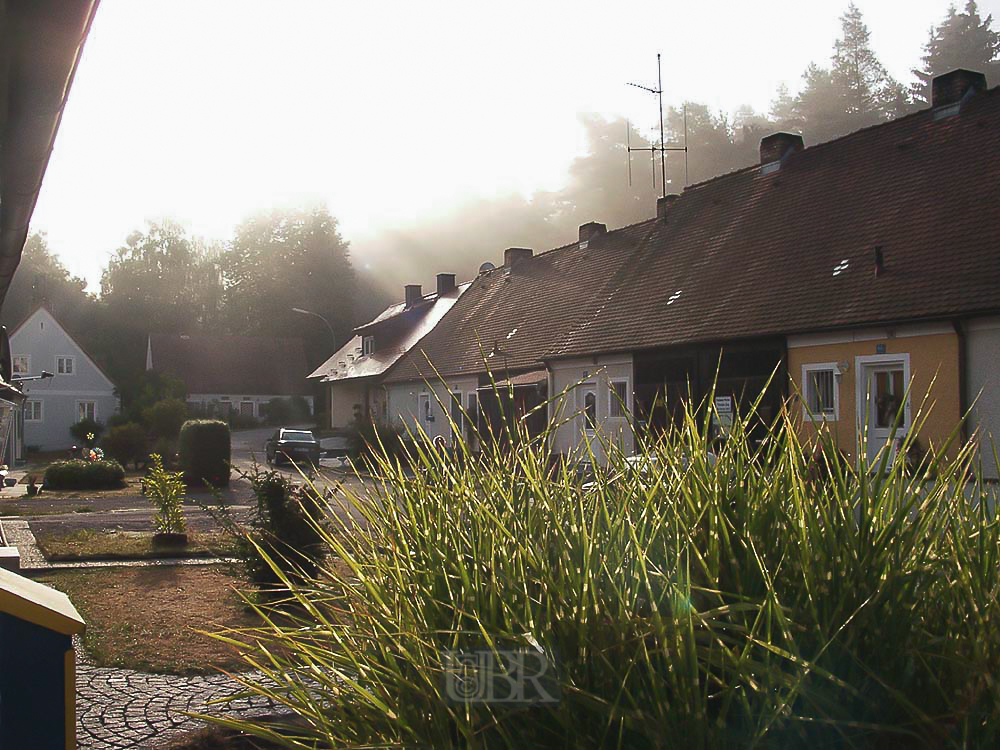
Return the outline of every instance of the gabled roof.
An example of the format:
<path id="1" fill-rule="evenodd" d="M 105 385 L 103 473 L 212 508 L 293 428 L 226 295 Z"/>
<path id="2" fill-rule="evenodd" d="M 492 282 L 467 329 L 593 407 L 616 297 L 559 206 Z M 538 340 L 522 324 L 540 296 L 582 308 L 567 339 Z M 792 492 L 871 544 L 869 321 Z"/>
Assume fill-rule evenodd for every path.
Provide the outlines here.
<path id="1" fill-rule="evenodd" d="M 409 351 L 434 329 L 470 286 L 471 282 L 467 282 L 442 295 L 428 295 L 420 302 L 408 308 L 402 303 L 391 305 L 372 321 L 356 328 L 359 333 L 312 373 L 309 378 L 330 382 L 382 375 L 386 373 Z M 368 355 L 363 355 L 363 335 L 375 335 L 375 351 Z"/>
<path id="2" fill-rule="evenodd" d="M 149 369 L 175 376 L 184 383 L 189 393 L 214 394 L 278 395 L 282 396 L 307 395 L 311 392 L 306 380 L 308 369 L 303 342 L 298 339 L 262 337 L 199 335 L 151 334 L 148 341 Z"/>
<path id="3" fill-rule="evenodd" d="M 588 355 L 913 320 L 944 319 L 1000 310 L 1000 91 L 995 89 L 967 98 L 958 115 L 937 119 L 929 109 L 794 153 L 770 174 L 755 165 L 690 187 L 668 206 L 666 220 L 654 219 L 599 236 L 585 249 L 570 245 L 480 276 L 433 332 L 395 368 L 388 381 L 432 377 L 428 357 L 443 376 L 483 372 L 483 355 L 496 346 L 507 358 L 495 357 L 491 369 L 526 370 L 553 358 Z M 875 247 L 882 247 L 884 271 L 875 276 Z"/>
<path id="4" fill-rule="evenodd" d="M 12 345 L 12 354 L 16 355 L 22 353 L 15 348 L 13 342 L 19 332 L 40 313 L 44 312 L 49 318 L 70 341 L 94 368 L 106 381 L 110 388 L 116 388 L 115 384 L 106 371 L 78 340 L 74 337 L 55 315 L 52 311 L 43 304 L 38 304 L 20 321 L 9 335 Z"/>
<path id="5" fill-rule="evenodd" d="M 484 361 L 489 359 L 489 367 L 496 372 L 530 370 L 542 367 L 544 355 L 560 337 L 568 333 L 583 311 L 600 303 L 597 292 L 622 266 L 635 246 L 642 243 L 652 227 L 652 220 L 592 238 L 585 250 L 575 243 L 518 262 L 512 267 L 503 266 L 480 275 L 435 329 L 399 363 L 386 380 L 391 382 L 434 377 L 434 371 L 428 364 L 428 358 L 441 375 L 475 374 L 485 371 Z"/>

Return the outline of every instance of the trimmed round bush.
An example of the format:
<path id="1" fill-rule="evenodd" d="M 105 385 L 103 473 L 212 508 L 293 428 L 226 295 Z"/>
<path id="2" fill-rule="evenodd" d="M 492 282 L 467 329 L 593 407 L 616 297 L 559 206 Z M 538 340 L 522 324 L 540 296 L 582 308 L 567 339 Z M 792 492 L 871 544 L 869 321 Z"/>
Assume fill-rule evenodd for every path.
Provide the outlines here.
<path id="1" fill-rule="evenodd" d="M 215 486 L 228 485 L 230 476 L 231 443 L 229 426 L 226 422 L 218 420 L 189 420 L 181 427 L 179 441 L 179 458 L 185 481 L 189 484 L 197 484 L 206 483 Z"/>
<path id="2" fill-rule="evenodd" d="M 57 490 L 90 489 L 111 489 L 123 486 L 125 473 L 120 463 L 114 460 L 89 461 L 77 459 L 62 461 L 51 464 L 45 472 L 44 488 Z"/>

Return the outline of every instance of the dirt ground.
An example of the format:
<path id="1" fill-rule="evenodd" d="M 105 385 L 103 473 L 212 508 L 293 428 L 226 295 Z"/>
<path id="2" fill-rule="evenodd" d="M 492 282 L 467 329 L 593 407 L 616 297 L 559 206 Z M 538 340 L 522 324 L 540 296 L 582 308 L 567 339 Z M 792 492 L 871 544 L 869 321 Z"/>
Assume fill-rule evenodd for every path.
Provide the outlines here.
<path id="1" fill-rule="evenodd" d="M 52 572 L 36 579 L 67 593 L 87 623 L 84 645 L 97 665 L 123 667 L 145 671 L 175 674 L 210 674 L 221 668 L 228 670 L 245 670 L 247 666 L 232 647 L 195 631 L 217 632 L 227 628 L 255 626 L 259 622 L 240 600 L 234 589 L 243 585 L 225 566 L 205 565 L 98 569 Z"/>

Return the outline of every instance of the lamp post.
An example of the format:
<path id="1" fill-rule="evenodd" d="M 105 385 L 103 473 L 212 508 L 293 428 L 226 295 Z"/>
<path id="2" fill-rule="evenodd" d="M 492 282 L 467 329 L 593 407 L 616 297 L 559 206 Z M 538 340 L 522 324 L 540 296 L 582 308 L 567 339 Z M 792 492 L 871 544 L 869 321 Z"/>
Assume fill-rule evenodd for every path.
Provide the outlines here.
<path id="1" fill-rule="evenodd" d="M 303 315 L 315 317 L 321 320 L 326 326 L 330 333 L 335 350 L 336 350 L 337 337 L 329 321 L 323 316 L 315 312 L 300 308 L 294 307 L 290 309 L 296 313 Z"/>
<path id="2" fill-rule="evenodd" d="M 332 353 L 336 354 L 337 348 L 337 337 L 329 321 L 323 316 L 316 312 L 296 307 L 292 307 L 292 312 L 302 315 L 314 317 L 320 319 L 327 328 L 331 336 L 331 340 L 333 348 Z M 332 387 L 328 386 L 325 390 L 325 397 L 327 418 L 328 422 L 327 427 L 331 426 L 332 422 L 332 413 L 333 401 Z"/>

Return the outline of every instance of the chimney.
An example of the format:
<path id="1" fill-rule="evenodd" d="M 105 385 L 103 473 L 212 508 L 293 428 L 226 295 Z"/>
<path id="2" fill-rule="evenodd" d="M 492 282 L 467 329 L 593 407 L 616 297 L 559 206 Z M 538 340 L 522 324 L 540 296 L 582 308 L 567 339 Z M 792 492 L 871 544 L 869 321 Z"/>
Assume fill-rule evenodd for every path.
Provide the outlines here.
<path id="1" fill-rule="evenodd" d="M 766 165 L 783 161 L 789 154 L 801 151 L 804 147 L 803 139 L 800 134 L 787 132 L 777 132 L 763 138 L 760 143 L 760 165 Z"/>
<path id="2" fill-rule="evenodd" d="M 679 194 L 668 194 L 668 195 L 657 198 L 656 209 L 656 217 L 660 220 L 665 220 L 667 216 L 669 207 L 671 205 L 679 198 Z"/>
<path id="3" fill-rule="evenodd" d="M 581 249 L 587 248 L 590 240 L 607 233 L 607 229 L 606 225 L 602 223 L 592 221 L 585 224 L 580 225 L 579 230 L 579 244 Z"/>
<path id="4" fill-rule="evenodd" d="M 418 303 L 422 300 L 422 294 L 421 285 L 417 284 L 410 284 L 404 286 L 405 296 L 405 307 L 409 308 Z"/>
<path id="5" fill-rule="evenodd" d="M 440 273 L 436 275 L 437 286 L 437 294 L 440 296 L 450 292 L 456 288 L 456 275 L 448 273 Z"/>
<path id="6" fill-rule="evenodd" d="M 509 268 L 513 268 L 517 264 L 532 257 L 533 253 L 532 249 L 528 248 L 509 248 L 504 251 L 504 265 Z"/>
<path id="7" fill-rule="evenodd" d="M 960 103 L 966 95 L 985 90 L 987 86 L 985 75 L 980 72 L 959 68 L 933 78 L 931 86 L 931 104 L 934 109 L 941 107 Z"/>

